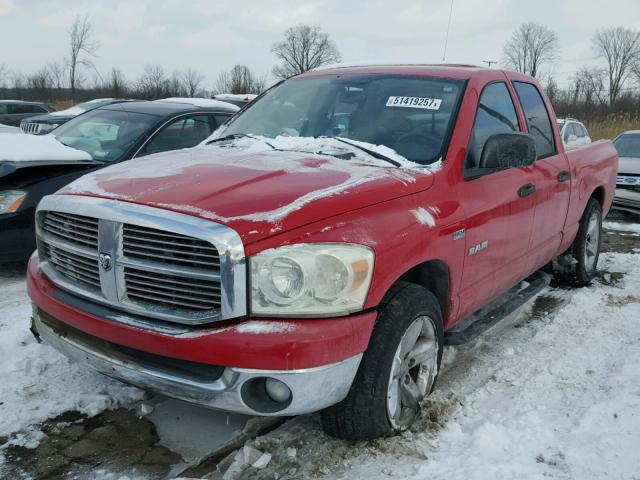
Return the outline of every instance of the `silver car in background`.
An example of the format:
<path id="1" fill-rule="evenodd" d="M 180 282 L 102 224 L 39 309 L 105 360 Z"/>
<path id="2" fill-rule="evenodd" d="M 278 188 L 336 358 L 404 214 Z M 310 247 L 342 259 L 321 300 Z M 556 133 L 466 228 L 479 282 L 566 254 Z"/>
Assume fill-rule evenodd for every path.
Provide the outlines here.
<path id="1" fill-rule="evenodd" d="M 636 214 L 640 214 L 640 130 L 626 131 L 619 135 L 613 142 L 618 152 L 619 158 L 619 163 L 616 189 L 612 208 Z"/>

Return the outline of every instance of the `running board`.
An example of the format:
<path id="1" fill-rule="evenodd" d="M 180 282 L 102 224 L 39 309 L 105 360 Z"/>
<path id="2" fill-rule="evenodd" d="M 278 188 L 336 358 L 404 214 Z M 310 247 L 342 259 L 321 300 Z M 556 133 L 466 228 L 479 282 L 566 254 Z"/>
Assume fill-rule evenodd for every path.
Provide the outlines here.
<path id="1" fill-rule="evenodd" d="M 490 303 L 462 321 L 458 323 L 445 333 L 445 345 L 461 345 L 469 342 L 488 330 L 500 321 L 511 314 L 539 293 L 550 284 L 551 275 L 538 271 Z"/>

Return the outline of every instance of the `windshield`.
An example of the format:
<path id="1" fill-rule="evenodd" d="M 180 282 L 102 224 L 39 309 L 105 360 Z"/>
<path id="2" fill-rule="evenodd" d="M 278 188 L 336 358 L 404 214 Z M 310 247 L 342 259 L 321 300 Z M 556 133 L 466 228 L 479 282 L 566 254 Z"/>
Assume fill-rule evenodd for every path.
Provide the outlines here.
<path id="1" fill-rule="evenodd" d="M 624 134 L 615 139 L 613 143 L 620 157 L 633 157 L 640 158 L 640 133 L 636 134 Z"/>
<path id="2" fill-rule="evenodd" d="M 278 136 L 301 137 L 339 137 L 388 147 L 409 160 L 423 164 L 433 163 L 441 158 L 445 142 L 451 129 L 464 82 L 440 78 L 378 75 L 334 75 L 330 76 L 291 79 L 273 88 L 216 134 L 220 137 L 245 134 L 274 138 Z"/>
<path id="3" fill-rule="evenodd" d="M 122 111 L 100 110 L 94 110 L 73 119 L 59 127 L 52 133 L 58 141 L 66 145 L 89 153 L 93 159 L 110 162 L 119 160 L 159 121 L 157 116 Z"/>

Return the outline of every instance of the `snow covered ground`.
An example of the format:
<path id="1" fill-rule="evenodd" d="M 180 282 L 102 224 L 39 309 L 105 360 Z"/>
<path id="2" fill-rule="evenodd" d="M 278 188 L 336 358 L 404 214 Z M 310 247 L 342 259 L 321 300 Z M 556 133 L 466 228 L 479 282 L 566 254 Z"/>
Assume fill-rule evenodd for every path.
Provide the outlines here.
<path id="1" fill-rule="evenodd" d="M 434 394 L 425 404 L 423 414 L 412 430 L 400 436 L 355 444 L 329 438 L 322 433 L 316 416 L 299 417 L 268 434 L 248 441 L 245 449 L 220 463 L 218 472 L 197 467 L 184 474 L 192 477 L 225 478 L 297 478 L 356 479 L 360 478 L 435 479 L 640 479 L 640 233 L 633 224 L 607 222 L 606 227 L 625 232 L 621 235 L 610 235 L 613 252 L 603 254 L 599 263 L 602 273 L 590 289 L 549 289 L 538 298 L 535 305 L 466 346 L 445 348 L 444 367 Z M 125 425 L 137 425 L 137 413 L 146 413 L 155 426 L 159 438 L 149 435 L 150 453 L 176 465 L 202 457 L 218 445 L 211 439 L 227 425 L 225 435 L 242 426 L 246 418 L 226 418 L 209 411 L 166 400 L 141 401 L 143 393 L 102 376 L 85 367 L 72 364 L 49 347 L 35 343 L 28 331 L 30 309 L 24 288 L 24 276 L 20 267 L 1 268 L 0 277 L 0 479 L 9 465 L 15 470 L 16 458 L 6 458 L 16 444 L 32 448 L 39 444 L 38 455 L 45 455 L 41 445 L 53 434 L 45 422 L 66 412 L 80 412 L 105 422 L 105 428 L 132 412 Z M 245 451 L 262 460 L 251 467 L 242 464 Z M 625 253 L 615 253 L 615 238 L 625 238 Z M 121 478 L 108 468 L 100 467 L 100 478 Z M 143 470 L 145 478 L 166 478 L 166 472 L 158 477 Z M 82 439 L 66 449 L 88 444 Z M 95 471 L 81 478 L 97 478 Z M 635 250 L 627 248 L 630 240 L 635 242 Z M 159 441 L 163 451 L 150 445 Z M 126 469 L 127 478 L 137 477 Z M 104 410 L 115 412 L 105 417 Z"/>

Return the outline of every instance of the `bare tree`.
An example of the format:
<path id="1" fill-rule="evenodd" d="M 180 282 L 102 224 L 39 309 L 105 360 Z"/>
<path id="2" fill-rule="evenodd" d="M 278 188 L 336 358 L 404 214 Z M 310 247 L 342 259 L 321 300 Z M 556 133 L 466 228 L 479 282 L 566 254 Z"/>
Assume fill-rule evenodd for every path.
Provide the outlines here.
<path id="1" fill-rule="evenodd" d="M 153 100 L 168 96 L 169 82 L 165 74 L 164 69 L 161 65 L 147 65 L 144 69 L 143 73 L 137 83 L 138 95 L 144 98 Z"/>
<path id="2" fill-rule="evenodd" d="M 201 85 L 205 78 L 205 76 L 196 70 L 191 68 L 187 68 L 181 73 L 182 87 L 187 97 L 195 97 L 201 94 Z"/>
<path id="3" fill-rule="evenodd" d="M 1 64 L 0 65 L 0 88 L 5 88 L 7 84 L 9 74 L 8 67 L 7 69 L 6 64 L 3 63 Z"/>
<path id="4" fill-rule="evenodd" d="M 640 31 L 629 29 L 622 27 L 616 27 L 602 30 L 596 33 L 593 39 L 593 48 L 597 55 L 607 62 L 609 86 L 609 104 L 613 106 L 620 94 L 622 87 L 629 76 L 633 68 L 640 60 Z"/>
<path id="5" fill-rule="evenodd" d="M 576 102 L 580 100 L 589 105 L 606 105 L 608 100 L 607 96 L 606 81 L 607 73 L 605 69 L 594 67 L 583 67 L 577 71 L 573 78 L 574 88 L 577 95 Z"/>
<path id="6" fill-rule="evenodd" d="M 47 66 L 51 79 L 52 87 L 56 89 L 60 89 L 64 88 L 66 82 L 65 81 L 65 68 L 63 64 L 56 62 L 50 62 Z"/>
<path id="7" fill-rule="evenodd" d="M 528 22 L 520 25 L 513 33 L 511 37 L 505 44 L 504 49 L 505 63 L 507 67 L 512 68 L 517 71 L 535 77 L 540 73 L 541 66 L 557 59 L 558 49 L 558 43 L 556 34 L 546 26 L 532 22 Z"/>
<path id="8" fill-rule="evenodd" d="M 126 95 L 126 87 L 127 83 L 124 75 L 121 70 L 113 67 L 109 75 L 108 88 L 114 98 L 120 98 Z"/>
<path id="9" fill-rule="evenodd" d="M 94 38 L 93 31 L 93 27 L 87 14 L 83 16 L 77 15 L 69 31 L 69 56 L 67 60 L 67 64 L 69 71 L 69 85 L 71 89 L 71 95 L 74 100 L 79 78 L 77 71 L 80 65 L 93 67 L 91 57 L 95 57 L 99 44 Z"/>
<path id="10" fill-rule="evenodd" d="M 271 50 L 281 63 L 273 69 L 273 74 L 278 78 L 282 79 L 314 69 L 326 64 L 335 63 L 341 61 L 341 56 L 335 45 L 326 33 L 322 32 L 319 25 L 300 25 L 287 29 L 283 40 L 273 45 Z"/>
<path id="11" fill-rule="evenodd" d="M 215 89 L 217 93 L 248 94 L 259 94 L 265 89 L 266 83 L 266 77 L 258 77 L 252 73 L 250 69 L 244 65 L 236 65 L 229 71 L 224 71 L 220 73 L 217 80 Z"/>

